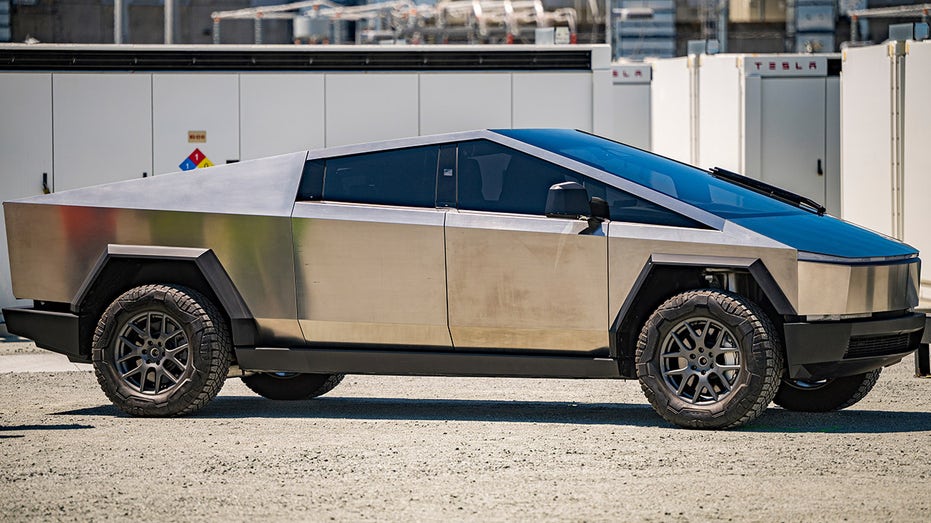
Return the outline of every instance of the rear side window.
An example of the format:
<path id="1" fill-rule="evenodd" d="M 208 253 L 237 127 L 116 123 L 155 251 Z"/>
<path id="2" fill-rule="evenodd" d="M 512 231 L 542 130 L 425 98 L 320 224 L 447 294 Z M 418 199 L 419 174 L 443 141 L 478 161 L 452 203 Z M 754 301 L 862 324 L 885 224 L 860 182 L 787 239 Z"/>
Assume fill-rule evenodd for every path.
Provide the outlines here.
<path id="1" fill-rule="evenodd" d="M 326 160 L 323 188 L 323 199 L 333 201 L 408 206 L 434 207 L 438 150 L 437 146 L 430 146 L 362 154 Z"/>

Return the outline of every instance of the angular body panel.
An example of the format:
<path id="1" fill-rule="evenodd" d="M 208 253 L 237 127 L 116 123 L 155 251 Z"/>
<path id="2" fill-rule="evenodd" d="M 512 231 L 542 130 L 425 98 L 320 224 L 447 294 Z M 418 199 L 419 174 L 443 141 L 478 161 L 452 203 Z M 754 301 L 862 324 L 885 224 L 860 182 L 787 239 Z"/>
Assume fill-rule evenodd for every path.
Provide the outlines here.
<path id="1" fill-rule="evenodd" d="M 446 321 L 446 285 L 444 243 L 444 211 L 350 205 L 336 203 L 300 202 L 296 206 L 293 220 L 298 316 L 307 342 L 314 344 L 339 344 L 404 345 L 452 348 Z"/>
<path id="2" fill-rule="evenodd" d="M 111 244 L 209 248 L 213 250 L 234 282 L 256 319 L 262 338 L 296 343 L 303 339 L 296 321 L 296 305 L 290 217 L 305 154 L 300 153 L 218 167 L 197 174 L 181 173 L 47 195 L 4 203 L 14 295 L 42 301 L 70 303 L 107 246 Z"/>
<path id="3" fill-rule="evenodd" d="M 589 233 L 585 222 L 512 215 L 490 215 L 485 213 L 451 212 L 447 219 L 447 267 L 449 283 L 449 323 L 454 345 L 459 349 L 502 349 L 532 351 L 564 351 L 582 353 L 595 353 L 609 346 L 607 298 L 608 290 L 607 240 L 603 227 Z"/>

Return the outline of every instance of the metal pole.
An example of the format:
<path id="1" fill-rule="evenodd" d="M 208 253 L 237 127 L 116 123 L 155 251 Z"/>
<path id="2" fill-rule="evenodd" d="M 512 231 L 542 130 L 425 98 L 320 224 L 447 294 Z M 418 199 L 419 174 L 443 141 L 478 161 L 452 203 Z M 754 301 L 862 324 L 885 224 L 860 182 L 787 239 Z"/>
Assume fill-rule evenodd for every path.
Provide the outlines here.
<path id="1" fill-rule="evenodd" d="M 605 0 L 605 10 L 604 14 L 605 20 L 605 43 L 611 46 L 611 56 L 612 62 L 615 58 L 615 52 L 611 25 L 612 23 L 612 0 Z"/>
<path id="2" fill-rule="evenodd" d="M 174 5 L 174 0 L 164 0 L 164 44 L 173 44 L 174 13 L 173 7 Z"/>
<path id="3" fill-rule="evenodd" d="M 114 0 L 114 44 L 123 44 L 123 37 L 122 30 L 123 26 L 122 21 L 122 14 L 123 0 Z"/>
<path id="4" fill-rule="evenodd" d="M 213 31 L 212 36 L 213 40 L 213 44 L 220 44 L 220 18 L 217 17 L 213 19 Z"/>
<path id="5" fill-rule="evenodd" d="M 857 16 L 851 16 L 851 42 L 858 42 L 859 38 L 859 20 Z"/>
<path id="6" fill-rule="evenodd" d="M 718 3 L 717 39 L 719 44 L 719 52 L 723 53 L 727 51 L 728 30 L 729 8 L 729 2 L 726 0 L 720 0 Z"/>
<path id="7" fill-rule="evenodd" d="M 254 20 L 254 44 L 262 44 L 262 21 L 261 14 L 257 14 Z"/>

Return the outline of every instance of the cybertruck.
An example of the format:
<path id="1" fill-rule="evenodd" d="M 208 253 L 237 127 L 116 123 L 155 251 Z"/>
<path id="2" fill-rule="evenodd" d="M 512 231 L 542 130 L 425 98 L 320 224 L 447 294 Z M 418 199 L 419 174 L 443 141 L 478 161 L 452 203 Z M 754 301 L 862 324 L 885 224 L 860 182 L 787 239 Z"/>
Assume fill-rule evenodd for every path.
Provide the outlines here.
<path id="1" fill-rule="evenodd" d="M 732 428 L 754 420 L 773 401 L 789 410 L 828 411 L 852 405 L 867 394 L 883 369 L 917 349 L 926 320 L 915 311 L 920 261 L 914 248 L 830 216 L 816 202 L 719 168 L 705 171 L 576 130 L 485 130 L 325 149 L 33 197 L 4 204 L 15 296 L 34 300 L 34 307 L 3 310 L 10 331 L 79 362 L 92 362 L 103 391 L 122 410 L 141 417 L 190 414 L 211 401 L 228 376 L 240 376 L 253 391 L 272 399 L 306 399 L 329 392 L 347 374 L 423 375 L 638 379 L 655 412 L 673 424 L 696 428 Z"/>

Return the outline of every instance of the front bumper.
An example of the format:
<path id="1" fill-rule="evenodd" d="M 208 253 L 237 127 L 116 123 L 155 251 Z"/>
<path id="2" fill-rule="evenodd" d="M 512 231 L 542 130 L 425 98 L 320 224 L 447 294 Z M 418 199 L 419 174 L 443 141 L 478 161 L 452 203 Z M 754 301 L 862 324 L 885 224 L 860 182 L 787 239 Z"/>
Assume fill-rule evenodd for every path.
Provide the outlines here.
<path id="1" fill-rule="evenodd" d="M 918 348 L 925 326 L 925 315 L 916 313 L 892 319 L 803 323 L 785 323 L 784 328 L 788 376 L 793 379 L 817 380 L 858 374 L 895 363 Z"/>
<path id="2" fill-rule="evenodd" d="M 32 339 L 38 347 L 67 355 L 72 362 L 90 362 L 89 354 L 82 354 L 80 350 L 79 317 L 73 314 L 68 313 L 39 310 L 32 308 L 3 308 L 2 312 L 9 332 L 22 337 Z"/>

